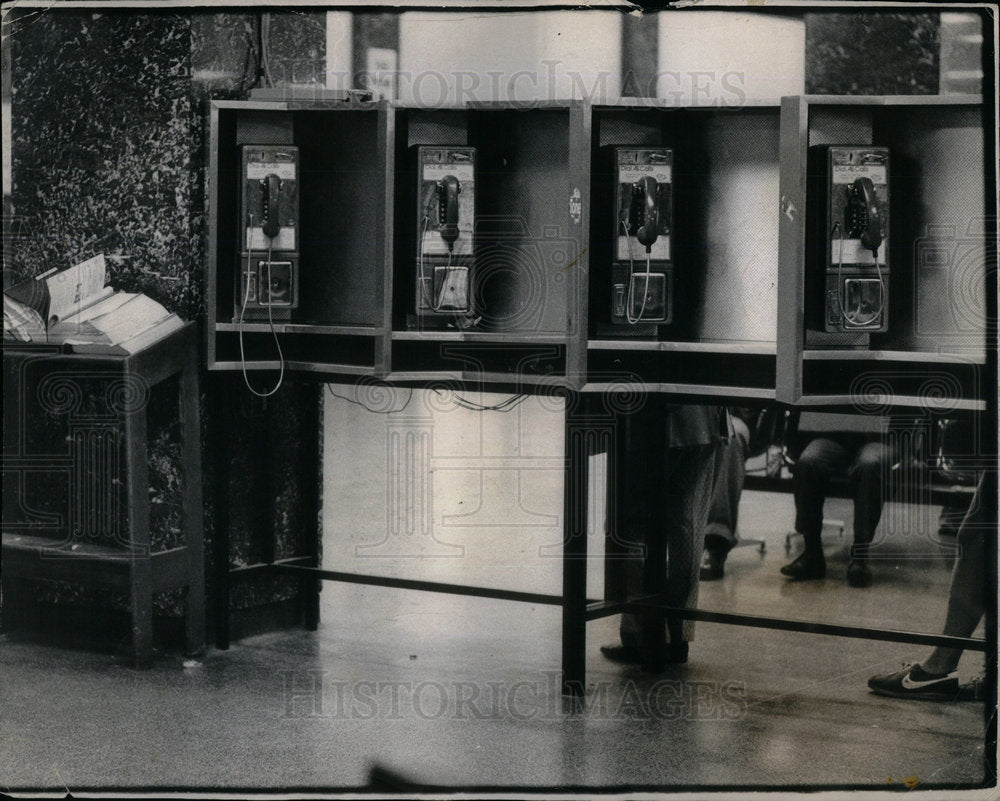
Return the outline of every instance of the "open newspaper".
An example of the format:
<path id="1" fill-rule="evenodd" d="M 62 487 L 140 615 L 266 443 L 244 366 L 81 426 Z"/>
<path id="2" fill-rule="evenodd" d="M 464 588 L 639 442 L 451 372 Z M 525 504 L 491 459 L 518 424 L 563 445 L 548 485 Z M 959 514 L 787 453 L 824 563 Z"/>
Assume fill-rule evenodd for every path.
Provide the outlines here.
<path id="1" fill-rule="evenodd" d="M 138 352 L 183 326 L 183 321 L 155 301 L 140 293 L 116 292 L 104 283 L 107 277 L 104 256 L 102 254 L 63 271 L 47 273 L 6 290 L 4 294 L 4 339 L 61 345 L 72 352 L 128 355 Z"/>

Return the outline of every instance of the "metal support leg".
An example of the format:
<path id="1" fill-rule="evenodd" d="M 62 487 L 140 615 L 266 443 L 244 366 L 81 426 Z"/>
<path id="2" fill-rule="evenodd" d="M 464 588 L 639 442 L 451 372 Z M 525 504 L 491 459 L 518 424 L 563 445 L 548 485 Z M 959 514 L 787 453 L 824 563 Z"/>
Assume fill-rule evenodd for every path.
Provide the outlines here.
<path id="1" fill-rule="evenodd" d="M 585 418 L 581 413 L 582 399 L 578 393 L 569 392 L 566 399 L 564 439 L 565 443 L 564 496 L 562 654 L 562 694 L 582 698 L 585 690 L 587 525 L 588 431 Z"/>

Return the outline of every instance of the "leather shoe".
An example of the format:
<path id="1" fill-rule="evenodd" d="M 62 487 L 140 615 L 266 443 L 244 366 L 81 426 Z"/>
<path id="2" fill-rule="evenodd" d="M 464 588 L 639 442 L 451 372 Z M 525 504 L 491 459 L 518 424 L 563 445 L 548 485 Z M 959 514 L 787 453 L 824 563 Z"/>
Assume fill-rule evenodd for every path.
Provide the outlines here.
<path id="1" fill-rule="evenodd" d="M 825 557 L 821 554 L 815 555 L 803 552 L 794 561 L 780 568 L 780 573 L 794 581 L 825 578 Z"/>
<path id="2" fill-rule="evenodd" d="M 688 642 L 679 640 L 667 643 L 664 648 L 659 649 L 654 653 L 648 653 L 641 664 L 643 672 L 651 673 L 663 673 L 669 665 L 686 663 L 688 659 Z"/>
<path id="3" fill-rule="evenodd" d="M 849 562 L 847 573 L 847 580 L 849 585 L 853 587 L 869 587 L 872 583 L 872 574 L 870 569 L 864 561 L 854 559 Z"/>
<path id="4" fill-rule="evenodd" d="M 725 552 L 705 549 L 699 575 L 700 581 L 711 581 L 720 579 L 724 577 L 724 567 L 727 555 Z"/>
<path id="5" fill-rule="evenodd" d="M 632 664 L 636 665 L 642 663 L 642 654 L 639 648 L 634 646 L 618 645 L 602 645 L 600 648 L 601 653 L 610 660 L 622 664 Z"/>

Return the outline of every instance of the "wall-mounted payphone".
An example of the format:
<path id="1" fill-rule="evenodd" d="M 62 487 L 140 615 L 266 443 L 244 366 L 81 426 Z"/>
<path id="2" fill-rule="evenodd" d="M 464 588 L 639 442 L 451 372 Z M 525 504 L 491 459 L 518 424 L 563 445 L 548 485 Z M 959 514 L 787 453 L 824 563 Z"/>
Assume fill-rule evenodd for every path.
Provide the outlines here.
<path id="1" fill-rule="evenodd" d="M 242 147 L 239 237 L 241 248 L 235 300 L 234 321 L 253 319 L 288 320 L 292 309 L 298 306 L 299 278 L 299 152 L 297 147 L 285 145 L 247 145 Z"/>
<path id="2" fill-rule="evenodd" d="M 471 278 L 474 262 L 475 180 L 476 149 L 472 147 L 456 146 L 420 146 L 416 148 L 417 176 L 416 240 L 417 244 L 415 277 L 414 308 L 416 315 L 425 320 L 471 317 L 473 313 L 473 296 Z"/>
<path id="3" fill-rule="evenodd" d="M 614 147 L 616 198 L 613 239 L 615 243 L 611 271 L 611 319 L 614 324 L 634 326 L 649 323 L 669 324 L 673 317 L 673 267 L 671 249 L 672 219 L 672 149 L 660 147 Z"/>
<path id="4" fill-rule="evenodd" d="M 816 248 L 823 260 L 815 274 L 816 291 L 811 302 L 813 327 L 827 332 L 885 332 L 888 326 L 889 270 L 888 243 L 889 209 L 889 152 L 887 148 L 871 146 L 823 146 L 814 150 L 814 208 L 817 215 L 817 235 L 825 245 Z M 821 186 L 818 182 L 820 176 L 825 177 Z"/>

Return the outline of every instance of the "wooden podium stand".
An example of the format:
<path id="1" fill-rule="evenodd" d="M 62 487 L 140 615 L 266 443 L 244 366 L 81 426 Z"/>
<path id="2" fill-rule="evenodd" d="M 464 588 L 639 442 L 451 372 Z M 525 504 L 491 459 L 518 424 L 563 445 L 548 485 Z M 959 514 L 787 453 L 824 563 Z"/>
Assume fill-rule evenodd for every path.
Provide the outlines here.
<path id="1" fill-rule="evenodd" d="M 3 628 L 7 632 L 30 599 L 14 590 L 33 580 L 55 580 L 128 593 L 135 666 L 146 666 L 152 658 L 152 595 L 158 591 L 186 588 L 186 653 L 202 653 L 205 643 L 204 567 L 197 341 L 194 324 L 189 324 L 134 355 L 117 356 L 61 352 L 53 347 L 4 343 L 4 501 L 2 542 Z M 177 376 L 183 479 L 182 495 L 184 543 L 176 547 L 151 553 L 147 409 L 150 394 L 159 384 Z M 34 442 L 39 428 L 45 429 L 41 442 Z M 48 485 L 67 488 L 50 494 Z"/>

